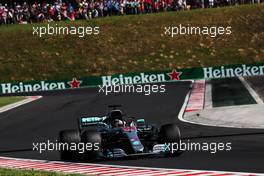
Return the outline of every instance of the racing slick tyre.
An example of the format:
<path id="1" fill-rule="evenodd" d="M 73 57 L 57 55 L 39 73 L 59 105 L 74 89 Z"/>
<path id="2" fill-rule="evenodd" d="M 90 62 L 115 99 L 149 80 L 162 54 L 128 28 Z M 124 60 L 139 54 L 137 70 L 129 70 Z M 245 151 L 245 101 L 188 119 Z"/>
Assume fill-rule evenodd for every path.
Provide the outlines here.
<path id="1" fill-rule="evenodd" d="M 77 145 L 79 144 L 81 140 L 80 138 L 80 134 L 78 130 L 64 130 L 59 133 L 59 139 L 60 143 L 63 143 L 63 146 L 67 145 L 67 148 L 61 149 L 60 155 L 61 159 L 61 160 L 68 161 L 76 161 L 80 159 L 79 157 L 79 153 L 76 149 L 75 151 L 70 150 L 70 145 L 73 143 Z"/>
<path id="2" fill-rule="evenodd" d="M 170 146 L 170 151 L 166 151 L 169 152 L 165 155 L 170 156 L 177 156 L 181 154 L 181 151 L 179 149 L 180 145 L 181 137 L 180 131 L 177 125 L 175 124 L 165 124 L 167 125 L 162 125 L 160 129 L 160 133 L 159 135 L 161 144 L 162 143 L 169 144 Z M 177 146 L 176 150 L 171 151 L 172 147 L 173 146 Z"/>
<path id="3" fill-rule="evenodd" d="M 90 147 L 86 147 L 85 154 L 85 160 L 93 161 L 100 158 L 102 156 L 101 151 L 101 145 L 102 141 L 101 134 L 98 132 L 91 130 L 86 130 L 82 135 L 82 140 L 85 144 L 85 145 Z"/>

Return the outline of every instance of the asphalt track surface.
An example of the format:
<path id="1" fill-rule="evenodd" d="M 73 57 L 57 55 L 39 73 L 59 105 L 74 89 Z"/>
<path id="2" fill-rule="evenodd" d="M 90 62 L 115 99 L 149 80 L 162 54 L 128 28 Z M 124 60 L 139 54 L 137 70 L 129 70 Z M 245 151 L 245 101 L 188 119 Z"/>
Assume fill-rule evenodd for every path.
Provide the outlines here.
<path id="1" fill-rule="evenodd" d="M 149 123 L 164 124 L 174 122 L 178 123 L 181 130 L 182 136 L 185 140 L 189 139 L 193 142 L 232 142 L 232 151 L 218 151 L 215 155 L 209 152 L 187 151 L 178 157 L 174 158 L 147 158 L 123 160 L 100 161 L 101 164 L 113 164 L 133 166 L 138 166 L 168 168 L 187 169 L 211 170 L 255 172 L 264 173 L 264 130 L 239 129 L 203 126 L 186 123 L 179 121 L 177 117 L 179 112 L 182 107 L 185 97 L 189 91 L 191 82 L 166 83 L 166 93 L 160 94 L 153 94 L 149 96 L 138 94 L 127 93 L 113 94 L 106 96 L 98 92 L 98 88 L 95 88 L 41 93 L 43 98 L 33 102 L 0 114 L 0 156 L 18 157 L 22 158 L 52 160 L 59 160 L 59 155 L 56 151 L 39 154 L 37 151 L 32 151 L 32 143 L 41 142 L 49 140 L 54 141 L 57 139 L 60 130 L 77 128 L 76 118 L 83 115 L 104 115 L 107 111 L 107 105 L 112 104 L 122 104 L 124 112 L 129 115 L 141 118 L 145 118 Z"/>

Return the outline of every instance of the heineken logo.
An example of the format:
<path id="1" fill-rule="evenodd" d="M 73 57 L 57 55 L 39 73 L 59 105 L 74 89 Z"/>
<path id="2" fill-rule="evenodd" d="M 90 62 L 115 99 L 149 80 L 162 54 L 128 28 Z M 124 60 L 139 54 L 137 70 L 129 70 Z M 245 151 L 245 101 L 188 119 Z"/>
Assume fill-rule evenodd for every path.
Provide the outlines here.
<path id="1" fill-rule="evenodd" d="M 83 81 L 80 81 L 75 78 L 72 79 L 72 80 L 66 83 L 64 82 L 50 82 L 42 81 L 31 83 L 26 83 L 20 82 L 16 84 L 8 83 L 2 83 L 1 86 L 1 90 L 2 94 L 18 93 L 27 92 L 43 91 L 54 90 L 60 90 L 68 88 L 70 85 L 70 88 L 79 88 L 82 82 Z"/>
<path id="2" fill-rule="evenodd" d="M 33 84 L 28 84 L 21 82 L 20 82 L 17 84 L 6 83 L 2 83 L 1 86 L 2 94 L 17 93 L 25 92 L 42 91 L 52 90 L 61 89 L 65 89 L 66 87 L 65 83 L 64 82 L 50 83 L 44 81 L 40 81 Z"/>
<path id="3" fill-rule="evenodd" d="M 79 88 L 81 83 L 83 82 L 79 80 L 78 80 L 75 78 L 74 78 L 69 82 L 68 83 L 71 87 L 72 88 Z"/>
<path id="4" fill-rule="evenodd" d="M 141 84 L 148 83 L 161 82 L 165 82 L 169 80 L 180 80 L 180 75 L 183 73 L 179 72 L 178 73 L 175 69 L 171 71 L 173 72 L 168 73 L 152 74 L 141 73 L 136 75 L 130 76 L 126 76 L 122 74 L 121 74 L 117 76 L 102 76 L 102 85 L 105 86 L 113 85 L 126 84 Z"/>
<path id="5" fill-rule="evenodd" d="M 212 78 L 216 78 L 233 77 L 246 76 L 250 76 L 263 75 L 264 73 L 264 65 L 258 66 L 248 66 L 244 64 L 243 65 L 235 67 L 230 68 L 223 66 L 222 66 L 218 68 L 214 67 L 203 68 L 204 73 L 204 77 L 205 79 Z"/>
<path id="6" fill-rule="evenodd" d="M 173 71 L 172 69 L 172 72 L 166 74 L 170 77 L 170 80 L 180 80 L 180 76 L 182 73 L 183 72 L 178 72 L 174 69 Z"/>

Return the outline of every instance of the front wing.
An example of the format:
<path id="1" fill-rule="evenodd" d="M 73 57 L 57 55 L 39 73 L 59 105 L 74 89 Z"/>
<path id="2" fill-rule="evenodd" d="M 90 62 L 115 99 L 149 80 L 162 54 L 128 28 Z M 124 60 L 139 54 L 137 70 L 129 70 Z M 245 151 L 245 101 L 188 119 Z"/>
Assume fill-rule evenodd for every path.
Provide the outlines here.
<path id="1" fill-rule="evenodd" d="M 124 150 L 120 148 L 108 149 L 105 150 L 102 155 L 104 156 L 101 156 L 108 159 L 117 158 L 127 158 L 134 157 L 151 156 L 157 156 L 167 154 L 171 153 L 170 152 L 169 148 L 164 144 L 157 144 L 153 146 L 153 150 L 149 151 L 150 152 L 146 152 L 131 154 L 126 154 Z"/>

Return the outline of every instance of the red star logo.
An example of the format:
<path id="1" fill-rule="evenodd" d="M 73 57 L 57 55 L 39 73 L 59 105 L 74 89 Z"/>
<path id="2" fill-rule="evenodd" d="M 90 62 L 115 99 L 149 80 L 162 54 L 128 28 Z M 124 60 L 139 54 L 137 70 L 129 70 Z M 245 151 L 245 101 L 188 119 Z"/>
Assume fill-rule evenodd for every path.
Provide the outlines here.
<path id="1" fill-rule="evenodd" d="M 72 88 L 79 88 L 81 83 L 83 82 L 81 81 L 80 81 L 75 78 L 73 78 L 72 81 L 68 82 L 68 83 L 71 87 Z"/>
<path id="2" fill-rule="evenodd" d="M 168 77 L 169 76 L 171 80 L 180 80 L 180 74 L 181 76 L 182 72 L 177 72 L 174 68 L 171 73 L 167 73 Z"/>

